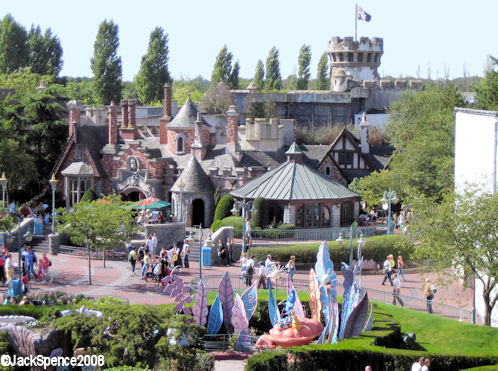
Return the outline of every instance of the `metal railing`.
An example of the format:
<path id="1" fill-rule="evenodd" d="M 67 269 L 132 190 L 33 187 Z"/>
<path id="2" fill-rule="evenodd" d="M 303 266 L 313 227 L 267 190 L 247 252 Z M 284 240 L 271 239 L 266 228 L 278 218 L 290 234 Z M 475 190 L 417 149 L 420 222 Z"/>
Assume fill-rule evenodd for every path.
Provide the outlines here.
<path id="1" fill-rule="evenodd" d="M 460 321 L 471 323 L 472 316 L 470 310 L 466 310 L 461 308 L 432 300 L 430 302 L 434 314 L 459 320 Z M 422 311 L 428 311 L 428 302 L 426 299 L 402 294 L 395 295 L 401 300 L 406 308 Z M 394 293 L 389 291 L 385 291 L 372 288 L 363 287 L 368 293 L 369 299 L 389 304 L 393 304 L 394 300 Z M 208 275 L 203 277 L 203 281 L 208 291 L 217 291 L 222 275 Z M 236 292 L 240 293 L 247 289 L 246 282 L 242 280 L 240 275 L 230 274 L 232 287 Z M 309 280 L 303 279 L 293 279 L 295 290 L 309 291 Z M 190 282 L 190 290 L 191 296 L 195 294 L 198 286 L 199 278 L 197 277 Z M 285 276 L 278 281 L 277 289 L 286 290 L 287 284 L 287 277 Z M 343 295 L 343 283 L 337 282 L 337 295 Z M 251 283 L 257 281 L 260 276 L 254 275 Z M 395 301 L 399 304 L 399 300 Z"/>
<path id="2" fill-rule="evenodd" d="M 251 239 L 289 240 L 310 241 L 322 241 L 326 240 L 329 241 L 336 240 L 342 231 L 343 238 L 349 238 L 351 230 L 350 228 L 322 228 L 318 229 L 294 229 L 290 230 L 280 229 L 254 230 L 251 231 Z M 379 233 L 376 230 L 377 228 L 373 226 L 367 227 L 358 227 L 353 230 L 353 236 L 356 237 L 360 231 L 363 233 L 363 237 L 369 237 Z M 242 238 L 242 230 L 236 230 L 234 233 L 234 237 L 238 238 Z"/>

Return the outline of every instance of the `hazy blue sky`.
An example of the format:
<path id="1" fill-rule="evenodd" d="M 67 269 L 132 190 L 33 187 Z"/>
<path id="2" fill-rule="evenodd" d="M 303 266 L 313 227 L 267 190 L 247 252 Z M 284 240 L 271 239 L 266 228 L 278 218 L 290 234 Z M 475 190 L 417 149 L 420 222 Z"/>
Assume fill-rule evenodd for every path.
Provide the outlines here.
<path id="1" fill-rule="evenodd" d="M 150 33 L 155 26 L 161 26 L 169 35 L 169 69 L 174 78 L 203 76 L 209 80 L 216 55 L 225 43 L 240 64 L 242 77 L 252 78 L 258 58 L 264 62 L 272 46 L 279 48 L 281 73 L 284 78 L 296 71 L 298 51 L 302 44 L 312 45 L 312 73 L 315 78 L 318 59 L 328 48 L 328 42 L 332 36 L 354 36 L 354 0 L 305 1 L 289 0 L 261 0 L 241 1 L 235 0 L 145 1 L 99 1 L 39 0 L 19 1 L 0 0 L 0 16 L 11 13 L 16 20 L 28 29 L 32 24 L 39 25 L 44 29 L 50 27 L 60 38 L 64 52 L 64 64 L 61 75 L 75 76 L 91 76 L 90 61 L 98 26 L 104 19 L 113 19 L 119 26 L 120 45 L 118 53 L 122 58 L 124 80 L 131 80 L 138 71 L 141 57 L 146 50 Z M 498 0 L 476 0 L 472 1 L 454 0 L 363 0 L 358 3 L 373 17 L 370 23 L 358 21 L 358 36 L 379 37 L 384 38 L 384 49 L 379 74 L 397 76 L 415 75 L 420 65 L 420 77 L 426 77 L 429 64 L 432 78 L 442 77 L 447 69 L 451 77 L 462 76 L 464 67 L 473 75 L 482 75 L 488 53 L 498 57 Z"/>

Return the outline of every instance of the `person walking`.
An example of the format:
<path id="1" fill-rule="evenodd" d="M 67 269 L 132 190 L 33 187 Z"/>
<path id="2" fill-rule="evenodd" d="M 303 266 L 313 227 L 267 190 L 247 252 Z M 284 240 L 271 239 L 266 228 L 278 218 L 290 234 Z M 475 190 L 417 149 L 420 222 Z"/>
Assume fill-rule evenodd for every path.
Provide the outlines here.
<path id="1" fill-rule="evenodd" d="M 152 244 L 152 249 L 153 247 L 151 258 L 152 256 L 153 261 L 157 260 L 156 259 L 157 250 L 158 244 L 158 239 L 156 233 L 153 233 L 152 236 L 152 240 L 151 238 Z"/>
<path id="2" fill-rule="evenodd" d="M 246 266 L 246 286 L 248 287 L 252 285 L 252 281 L 254 273 L 255 257 L 256 256 L 252 256 L 250 259 L 249 258 L 245 264 Z"/>
<path id="3" fill-rule="evenodd" d="M 128 255 L 128 261 L 130 262 L 131 266 L 131 276 L 135 276 L 135 267 L 137 258 L 136 247 L 134 246 L 133 245 Z"/>
<path id="4" fill-rule="evenodd" d="M 427 302 L 427 307 L 428 313 L 433 313 L 432 302 L 432 301 L 434 297 L 435 289 L 431 283 L 429 278 L 427 278 L 426 281 L 424 292 L 425 297 Z"/>
<path id="5" fill-rule="evenodd" d="M 44 280 L 48 282 L 48 281 L 52 282 L 52 280 L 50 277 L 49 272 L 50 266 L 53 264 L 44 252 L 41 261 L 41 266 L 42 276 Z"/>
<path id="6" fill-rule="evenodd" d="M 220 239 L 219 242 L 219 249 L 218 247 L 219 256 L 220 260 L 218 264 L 220 265 L 224 265 L 229 266 L 228 261 L 228 256 L 226 247 L 222 239 Z"/>
<path id="7" fill-rule="evenodd" d="M 290 279 L 293 283 L 293 279 L 295 272 L 296 268 L 295 263 L 296 256 L 292 255 L 286 266 L 286 268 Z"/>
<path id="8" fill-rule="evenodd" d="M 248 253 L 246 252 L 242 254 L 240 259 L 241 267 L 241 281 L 244 282 L 245 282 L 246 276 L 246 268 L 247 270 L 246 262 L 249 260 Z"/>
<path id="9" fill-rule="evenodd" d="M 400 296 L 401 282 L 399 278 L 399 274 L 394 273 L 393 276 L 394 280 L 393 281 L 393 305 L 396 305 L 396 301 L 397 299 L 399 303 L 403 308 L 404 304 Z"/>
<path id="10" fill-rule="evenodd" d="M 189 268 L 189 262 L 190 246 L 187 240 L 185 240 L 181 254 L 183 259 L 183 264 L 184 268 Z"/>
<path id="11" fill-rule="evenodd" d="M 14 270 L 14 266 L 12 260 L 11 254 L 9 253 L 7 253 L 5 263 L 5 272 L 7 281 L 13 280 L 12 279 Z"/>
<path id="12" fill-rule="evenodd" d="M 252 244 L 251 225 L 249 218 L 246 218 L 246 222 L 245 220 L 246 226 L 246 251 L 247 249 L 248 251 Z"/>
<path id="13" fill-rule="evenodd" d="M 392 269 L 391 262 L 389 258 L 389 256 L 387 256 L 386 259 L 383 264 L 384 274 L 385 272 L 384 279 L 382 282 L 382 285 L 384 285 L 386 280 L 390 280 L 389 281 L 392 287 L 393 285 L 393 283 L 391 278 L 392 274 Z"/>
<path id="14" fill-rule="evenodd" d="M 259 278 L 258 282 L 257 289 L 264 288 L 262 289 L 267 289 L 267 270 L 263 262 L 259 262 Z"/>
<path id="15" fill-rule="evenodd" d="M 405 276 L 404 275 L 403 270 L 406 266 L 406 265 L 403 260 L 402 256 L 400 255 L 397 260 L 398 273 L 398 277 L 400 277 L 400 275 L 403 279 L 403 282 L 406 282 Z"/>
<path id="16" fill-rule="evenodd" d="M 144 254 L 143 264 L 141 272 L 141 278 L 147 281 L 147 273 L 150 267 L 151 262 L 151 258 L 147 249 Z"/>
<path id="17" fill-rule="evenodd" d="M 22 254 L 22 256 L 24 259 L 26 267 L 26 273 L 29 281 L 30 279 L 31 281 L 31 272 L 36 279 L 37 275 L 34 270 L 34 264 L 37 264 L 37 259 L 35 254 L 31 250 L 29 246 L 25 246 L 24 251 Z"/>

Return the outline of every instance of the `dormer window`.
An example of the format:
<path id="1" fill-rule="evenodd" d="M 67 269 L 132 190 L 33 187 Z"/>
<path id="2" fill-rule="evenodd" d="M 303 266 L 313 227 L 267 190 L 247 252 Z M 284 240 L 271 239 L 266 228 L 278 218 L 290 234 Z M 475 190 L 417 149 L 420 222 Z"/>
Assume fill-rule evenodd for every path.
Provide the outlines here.
<path id="1" fill-rule="evenodd" d="M 179 134 L 175 136 L 176 146 L 176 154 L 184 154 L 185 152 L 185 137 L 183 134 Z"/>

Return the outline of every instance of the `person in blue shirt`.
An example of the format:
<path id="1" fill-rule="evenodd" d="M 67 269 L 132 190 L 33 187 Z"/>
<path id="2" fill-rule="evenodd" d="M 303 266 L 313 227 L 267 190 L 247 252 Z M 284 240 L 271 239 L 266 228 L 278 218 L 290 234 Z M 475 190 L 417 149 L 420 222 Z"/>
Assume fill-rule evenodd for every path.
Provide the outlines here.
<path id="1" fill-rule="evenodd" d="M 30 247 L 29 246 L 25 246 L 24 251 L 22 254 L 22 256 L 24 259 L 26 267 L 26 273 L 28 277 L 29 281 L 31 278 L 31 272 L 36 279 L 37 275 L 34 270 L 33 265 L 37 263 L 37 259 L 35 253 L 31 251 Z"/>

